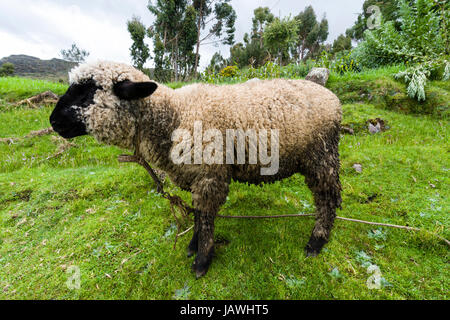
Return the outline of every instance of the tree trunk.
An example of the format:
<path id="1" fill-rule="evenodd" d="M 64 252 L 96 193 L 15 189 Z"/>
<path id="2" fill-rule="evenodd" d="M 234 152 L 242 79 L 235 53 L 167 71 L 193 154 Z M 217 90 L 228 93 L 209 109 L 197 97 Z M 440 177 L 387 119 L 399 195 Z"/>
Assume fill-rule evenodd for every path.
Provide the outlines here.
<path id="1" fill-rule="evenodd" d="M 203 11 L 203 1 L 200 1 L 200 8 L 197 26 L 198 28 L 197 40 L 196 53 L 195 64 L 193 72 L 195 76 L 197 75 L 197 71 L 199 58 L 200 38 L 201 30 L 201 23 Z"/>
<path id="2" fill-rule="evenodd" d="M 261 23 L 260 30 L 260 49 L 264 48 L 263 47 L 263 28 Z"/>

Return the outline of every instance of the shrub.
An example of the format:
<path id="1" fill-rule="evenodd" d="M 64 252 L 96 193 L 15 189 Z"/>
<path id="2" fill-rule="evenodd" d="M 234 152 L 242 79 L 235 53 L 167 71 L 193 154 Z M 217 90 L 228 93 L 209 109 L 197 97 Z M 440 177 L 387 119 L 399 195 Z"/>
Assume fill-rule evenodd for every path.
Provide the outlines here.
<path id="1" fill-rule="evenodd" d="M 228 66 L 226 67 L 220 71 L 220 75 L 225 78 L 232 78 L 236 76 L 238 74 L 239 68 L 235 66 Z"/>
<path id="2" fill-rule="evenodd" d="M 407 85 L 407 92 L 410 97 L 425 101 L 425 88 L 427 81 L 433 74 L 437 74 L 439 69 L 444 69 L 443 77 L 448 79 L 449 61 L 448 37 L 446 23 L 449 18 L 449 2 L 429 0 L 399 0 L 397 13 L 400 26 L 399 31 L 395 26 L 395 21 L 383 22 L 379 29 L 366 31 L 364 35 L 365 39 L 354 51 L 354 57 L 366 68 L 376 68 L 387 65 L 398 64 L 405 64 L 409 66 L 407 70 L 396 75 L 397 79 L 404 79 Z"/>
<path id="3" fill-rule="evenodd" d="M 15 68 L 14 64 L 10 63 L 4 63 L 0 68 L 0 76 L 10 76 L 14 74 Z"/>

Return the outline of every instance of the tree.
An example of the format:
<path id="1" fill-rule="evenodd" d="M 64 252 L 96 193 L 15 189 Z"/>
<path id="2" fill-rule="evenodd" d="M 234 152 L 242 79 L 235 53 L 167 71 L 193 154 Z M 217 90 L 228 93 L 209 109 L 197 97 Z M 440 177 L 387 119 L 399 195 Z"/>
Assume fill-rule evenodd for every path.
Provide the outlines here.
<path id="1" fill-rule="evenodd" d="M 0 68 L 0 76 L 10 76 L 14 74 L 15 68 L 14 64 L 7 62 L 3 64 L 2 64 Z"/>
<path id="2" fill-rule="evenodd" d="M 269 11 L 271 10 L 267 7 L 258 7 L 258 8 L 254 10 L 254 16 L 252 20 L 253 24 L 252 37 L 252 39 L 256 39 L 259 40 L 260 49 L 264 48 L 263 47 L 263 36 L 264 28 L 274 20 L 274 15 Z"/>
<path id="3" fill-rule="evenodd" d="M 304 60 L 307 54 L 312 55 L 316 53 L 320 47 L 320 45 L 324 43 L 328 37 L 328 20 L 324 17 L 319 23 L 317 20 L 316 15 L 312 6 L 308 6 L 294 18 L 298 24 L 298 30 L 296 44 L 296 51 L 294 51 L 294 56 L 299 60 Z"/>
<path id="4" fill-rule="evenodd" d="M 227 60 L 223 58 L 221 54 L 217 52 L 216 52 L 213 56 L 208 67 L 206 69 L 208 73 L 219 73 L 221 70 L 227 66 Z"/>
<path id="5" fill-rule="evenodd" d="M 79 48 L 76 44 L 77 43 L 73 43 L 70 49 L 60 51 L 60 55 L 64 60 L 72 62 L 75 62 L 79 64 L 85 61 L 86 59 L 90 54 L 88 51 Z"/>
<path id="6" fill-rule="evenodd" d="M 368 10 L 372 6 L 376 6 L 380 9 L 379 13 L 380 13 L 384 21 L 393 21 L 396 28 L 398 31 L 399 25 L 397 12 L 398 0 L 366 0 L 363 4 L 362 13 L 358 15 L 357 21 L 355 22 L 354 26 L 346 30 L 346 35 L 355 41 L 359 41 L 363 39 L 364 32 L 369 29 L 368 21 L 375 18 L 376 11 Z"/>
<path id="7" fill-rule="evenodd" d="M 236 64 L 241 68 L 250 65 L 253 67 L 258 67 L 264 64 L 269 58 L 270 54 L 264 43 L 264 31 L 268 24 L 272 23 L 274 19 L 273 15 L 267 7 L 260 7 L 254 10 L 254 16 L 252 20 L 253 23 L 251 32 L 251 36 L 247 33 L 244 34 L 244 43 L 239 43 L 231 48 L 230 49 L 230 61 L 235 64 Z"/>
<path id="8" fill-rule="evenodd" d="M 232 0 L 193 0 L 193 6 L 197 13 L 197 40 L 195 58 L 194 73 L 197 72 L 199 61 L 199 53 L 200 45 L 207 40 L 212 40 L 216 39 L 215 44 L 220 42 L 227 45 L 233 45 L 234 42 L 235 22 L 237 16 L 235 11 L 229 3 Z M 201 31 L 205 29 L 210 23 L 213 23 L 206 36 L 201 39 Z M 225 36 L 223 34 L 225 30 Z"/>
<path id="9" fill-rule="evenodd" d="M 178 81 L 180 77 L 185 78 L 192 73 L 193 66 L 195 62 L 195 56 L 193 52 L 197 39 L 196 11 L 189 0 L 157 0 L 156 2 L 148 4 L 148 8 L 151 13 L 156 16 L 156 20 L 148 33 L 149 37 L 153 38 L 154 43 L 155 65 L 155 75 L 163 78 L 158 80 L 168 80 L 168 73 L 172 74 L 171 79 Z"/>
<path id="10" fill-rule="evenodd" d="M 281 20 L 279 18 L 275 18 L 273 22 L 266 27 L 264 33 L 264 42 L 265 44 L 273 54 L 277 55 L 279 60 L 279 64 L 282 65 L 284 60 L 289 57 L 289 50 L 295 42 L 297 36 L 298 30 L 298 21 L 289 17 L 286 17 Z"/>
<path id="11" fill-rule="evenodd" d="M 350 37 L 343 34 L 342 34 L 338 36 L 338 38 L 333 42 L 332 49 L 332 53 L 335 54 L 342 51 L 349 50 L 352 48 L 352 40 Z"/>
<path id="12" fill-rule="evenodd" d="M 145 63 L 150 56 L 150 51 L 148 45 L 144 42 L 147 32 L 145 25 L 141 22 L 140 18 L 134 15 L 131 20 L 127 21 L 127 29 L 131 36 L 133 43 L 130 49 L 130 52 L 134 66 L 139 69 L 142 70 Z"/>

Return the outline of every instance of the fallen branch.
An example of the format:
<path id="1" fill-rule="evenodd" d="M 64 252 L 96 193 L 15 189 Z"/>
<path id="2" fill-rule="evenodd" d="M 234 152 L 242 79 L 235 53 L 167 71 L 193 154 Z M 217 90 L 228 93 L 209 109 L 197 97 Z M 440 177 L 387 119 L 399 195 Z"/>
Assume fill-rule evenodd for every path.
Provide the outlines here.
<path id="1" fill-rule="evenodd" d="M 57 102 L 59 98 L 56 94 L 51 91 L 46 91 L 44 92 L 29 98 L 22 100 L 18 102 L 13 105 L 15 107 L 25 104 L 26 104 L 33 108 L 37 108 L 35 104 L 40 103 L 48 104 L 52 104 L 57 103 Z"/>
<path id="2" fill-rule="evenodd" d="M 65 140 L 58 148 L 58 151 L 54 154 L 50 156 L 49 156 L 44 160 L 48 160 L 56 158 L 63 154 L 66 151 L 72 147 L 76 147 L 76 144 L 69 142 Z"/>
<path id="3" fill-rule="evenodd" d="M 36 131 L 32 131 L 27 135 L 23 137 L 19 138 L 12 138 L 14 137 L 6 138 L 0 138 L 0 142 L 3 143 L 13 144 L 13 143 L 24 139 L 28 139 L 34 137 L 46 135 L 53 133 L 54 131 L 52 127 L 48 128 Z"/>

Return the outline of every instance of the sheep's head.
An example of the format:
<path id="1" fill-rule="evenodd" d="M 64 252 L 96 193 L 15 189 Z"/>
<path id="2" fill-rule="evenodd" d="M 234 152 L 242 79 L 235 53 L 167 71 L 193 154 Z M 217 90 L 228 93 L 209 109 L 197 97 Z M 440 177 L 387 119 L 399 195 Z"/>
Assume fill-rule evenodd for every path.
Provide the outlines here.
<path id="1" fill-rule="evenodd" d="M 150 96 L 157 88 L 157 84 L 150 81 L 148 77 L 139 71 L 125 64 L 106 62 L 96 62 L 98 63 L 81 65 L 70 72 L 70 86 L 67 91 L 60 99 L 50 117 L 50 122 L 54 130 L 65 138 L 70 138 L 90 134 L 100 141 L 125 147 L 129 147 L 135 132 L 136 111 L 144 101 L 143 99 Z"/>

